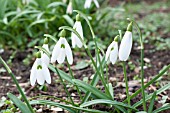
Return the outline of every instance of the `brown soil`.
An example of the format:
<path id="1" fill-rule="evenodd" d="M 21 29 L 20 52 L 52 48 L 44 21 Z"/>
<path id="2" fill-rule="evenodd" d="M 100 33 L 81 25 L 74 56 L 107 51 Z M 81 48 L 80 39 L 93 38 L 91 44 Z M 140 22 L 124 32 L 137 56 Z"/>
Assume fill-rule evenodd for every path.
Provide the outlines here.
<path id="1" fill-rule="evenodd" d="M 39 90 L 39 86 L 31 87 L 30 83 L 29 82 L 30 71 L 34 58 L 29 66 L 25 66 L 22 61 L 25 57 L 26 58 L 30 51 L 25 51 L 27 52 L 17 52 L 17 53 L 10 66 L 13 72 L 16 76 L 19 82 L 21 87 L 24 88 L 27 96 L 30 97 L 41 95 L 50 95 L 61 98 L 65 99 L 67 96 L 63 89 L 64 89 L 58 78 L 58 76 L 51 73 L 52 75 L 52 83 L 49 85 L 47 85 L 47 91 L 45 91 Z M 152 79 L 153 76 L 159 73 L 160 70 L 166 65 L 170 64 L 170 54 L 169 50 L 162 50 L 156 51 L 154 46 L 150 45 L 151 44 L 146 44 L 144 53 L 145 59 L 145 83 Z M 115 99 L 119 101 L 123 101 L 126 97 L 124 83 L 124 79 L 122 67 L 119 61 L 116 65 L 109 65 L 109 81 L 113 84 L 114 88 L 114 93 Z M 134 80 L 134 77 L 140 78 L 140 64 L 138 60 L 139 58 L 140 60 L 140 52 L 139 48 L 137 44 L 134 44 L 132 52 L 130 56 L 130 60 L 129 61 L 135 66 L 133 67 L 127 66 L 127 72 L 129 83 L 129 91 L 131 94 L 141 87 L 139 81 L 140 80 Z M 14 93 L 12 94 L 18 95 L 18 92 L 15 85 L 8 74 L 5 72 L 1 73 L 0 71 L 0 98 L 4 96 L 9 92 Z M 84 76 L 81 75 L 84 75 L 90 79 L 90 77 L 94 72 L 93 70 L 90 66 L 82 70 L 74 70 L 75 79 L 76 78 L 80 79 L 82 80 Z M 4 53 L 0 54 L 5 61 L 7 61 L 12 53 L 13 51 L 6 50 Z M 70 87 L 69 90 L 72 94 L 74 96 L 74 100 L 78 102 L 79 102 L 79 99 L 77 95 L 76 90 Z M 158 88 L 153 83 L 146 91 L 147 93 L 151 93 L 152 92 Z M 167 90 L 167 91 L 158 96 L 159 101 L 164 95 L 168 95 L 169 97 L 167 100 L 169 103 L 170 94 L 170 90 Z M 103 110 L 110 110 L 112 109 L 104 106 L 96 105 L 97 106 L 93 106 L 93 108 Z M 142 98 L 140 94 L 137 97 L 131 100 L 132 104 L 136 103 L 138 101 Z M 42 108 L 44 113 L 51 112 L 48 108 L 40 106 L 36 106 L 37 109 Z M 164 76 L 161 81 L 160 84 L 165 82 L 169 80 L 170 79 L 168 76 Z M 80 54 L 78 53 L 77 52 L 75 56 L 73 61 L 81 61 L 81 57 L 80 59 L 77 54 Z M 155 102 L 155 104 L 154 108 L 157 108 L 161 106 L 161 104 L 157 102 Z M 68 72 L 68 68 L 66 66 L 63 68 L 59 68 L 67 72 Z M 170 10 L 166 11 L 160 9 L 159 11 L 165 12 L 166 13 L 170 11 Z M 168 111 L 164 111 L 164 113 L 169 113 L 170 111 L 170 110 L 166 110 Z M 98 87 L 103 88 L 102 86 L 98 84 Z M 74 62 L 73 67 L 72 65 L 72 69 L 76 63 L 77 62 Z M 170 34 L 161 34 L 165 36 Z M 138 109 L 142 109 L 141 105 Z M 1 63 L 0 65 L 0 69 L 2 67 Z M 50 98 L 45 98 L 48 99 Z"/>

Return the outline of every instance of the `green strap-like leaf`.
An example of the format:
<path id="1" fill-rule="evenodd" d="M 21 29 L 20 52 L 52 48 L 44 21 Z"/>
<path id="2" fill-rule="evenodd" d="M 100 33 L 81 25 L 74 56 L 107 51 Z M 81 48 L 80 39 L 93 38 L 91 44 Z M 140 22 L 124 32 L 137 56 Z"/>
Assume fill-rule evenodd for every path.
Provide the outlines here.
<path id="1" fill-rule="evenodd" d="M 67 15 L 63 15 L 63 17 L 68 23 L 69 24 L 72 26 L 73 26 L 74 22 L 72 18 L 71 17 Z"/>
<path id="2" fill-rule="evenodd" d="M 89 91 L 98 97 L 98 98 L 103 99 L 112 99 L 110 97 L 96 88 L 82 81 L 75 79 L 71 80 L 74 82 L 79 86 L 80 86 Z"/>
<path id="3" fill-rule="evenodd" d="M 163 111 L 166 110 L 170 109 L 170 104 L 165 104 L 167 105 L 164 105 L 161 107 L 153 111 L 152 113 L 158 113 Z"/>
<path id="4" fill-rule="evenodd" d="M 155 91 L 151 99 L 149 107 L 148 113 L 152 113 L 153 108 L 155 99 L 156 97 L 156 91 Z"/>
<path id="5" fill-rule="evenodd" d="M 10 93 L 7 94 L 7 95 L 12 101 L 21 111 L 23 113 L 32 113 L 25 104 L 14 95 Z"/>
<path id="6" fill-rule="evenodd" d="M 121 102 L 114 101 L 105 99 L 97 99 L 95 100 L 89 101 L 84 103 L 79 106 L 82 107 L 86 107 L 96 104 L 109 104 L 115 106 L 113 105 L 119 106 L 123 106 L 121 107 L 132 109 L 136 111 L 138 110 L 136 109 L 135 108 Z"/>
<path id="7" fill-rule="evenodd" d="M 66 7 L 67 5 L 65 3 L 61 2 L 54 2 L 50 3 L 47 7 L 48 8 L 55 7 L 62 6 Z"/>
<path id="8" fill-rule="evenodd" d="M 96 72 L 91 82 L 91 86 L 95 87 L 97 84 L 99 80 L 99 77 Z M 83 103 L 87 101 L 91 94 L 91 92 L 89 90 L 85 95 L 82 102 Z M 104 66 L 106 62 L 105 61 L 105 57 L 103 57 L 102 62 L 102 66 Z M 98 69 L 100 68 L 99 66 Z"/>
<path id="9" fill-rule="evenodd" d="M 107 112 L 101 111 L 99 110 L 89 109 L 78 107 L 73 106 L 59 103 L 47 100 L 34 100 L 29 103 L 33 105 L 38 104 L 47 105 L 56 106 L 64 109 L 70 112 L 71 113 L 78 113 L 74 110 L 80 110 L 90 113 L 109 113 Z"/>
<path id="10" fill-rule="evenodd" d="M 158 90 L 157 91 L 156 95 L 160 94 L 161 93 L 170 88 L 170 83 L 168 84 L 167 84 Z M 135 107 L 135 108 L 141 105 L 143 102 L 141 99 L 140 101 L 139 101 L 132 106 Z M 146 101 L 150 99 L 151 99 L 153 94 L 148 95 L 146 97 Z"/>
<path id="11" fill-rule="evenodd" d="M 59 69 L 58 70 L 62 78 L 67 81 L 73 84 L 75 83 L 72 81 L 72 77 L 68 75 L 68 74 L 63 71 Z M 49 69 L 55 73 L 57 73 L 54 66 L 50 64 L 49 67 Z"/>
<path id="12" fill-rule="evenodd" d="M 3 19 L 5 12 L 7 8 L 7 6 L 8 0 L 0 0 L 0 8 L 1 6 L 0 13 L 0 19 Z"/>
<path id="13" fill-rule="evenodd" d="M 143 87 L 146 88 L 153 83 L 162 76 L 164 76 L 162 75 L 170 69 L 170 64 L 163 69 L 162 70 L 158 75 L 157 75 L 150 81 Z M 141 88 L 137 90 L 134 94 L 130 96 L 130 100 L 131 99 L 135 97 L 141 92 Z M 128 100 L 127 99 L 125 100 L 124 101 L 124 102 Z"/>

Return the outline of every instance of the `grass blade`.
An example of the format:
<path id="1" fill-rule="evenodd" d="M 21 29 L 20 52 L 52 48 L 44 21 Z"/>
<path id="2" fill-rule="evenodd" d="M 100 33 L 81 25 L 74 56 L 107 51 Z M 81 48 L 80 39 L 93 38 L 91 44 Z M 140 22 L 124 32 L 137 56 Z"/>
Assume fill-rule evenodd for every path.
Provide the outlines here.
<path id="1" fill-rule="evenodd" d="M 25 104 L 14 95 L 10 93 L 7 94 L 7 95 L 16 106 L 20 109 L 22 113 L 32 113 Z"/>
<path id="2" fill-rule="evenodd" d="M 170 83 L 167 84 L 158 90 L 157 91 L 156 95 L 160 94 L 161 93 L 170 88 Z M 132 106 L 135 107 L 135 108 L 141 105 L 142 104 L 142 100 L 139 101 Z M 151 94 L 149 95 L 146 96 L 146 101 L 152 98 L 153 94 Z"/>
<path id="3" fill-rule="evenodd" d="M 110 99 L 108 100 L 113 99 L 111 98 L 107 95 L 104 93 L 100 91 L 96 88 L 82 81 L 75 79 L 71 80 L 74 82 L 78 85 L 89 91 L 98 97 L 98 98 L 103 99 Z"/>
<path id="4" fill-rule="evenodd" d="M 170 109 L 170 104 L 165 104 L 167 105 L 164 105 L 161 107 L 153 111 L 152 113 L 158 113 L 168 109 Z"/>
<path id="5" fill-rule="evenodd" d="M 107 112 L 101 111 L 92 109 L 88 109 L 79 107 L 71 106 L 72 105 L 67 105 L 55 102 L 47 100 L 34 100 L 30 102 L 32 105 L 39 104 L 43 105 L 47 105 L 56 106 L 64 109 L 69 111 L 71 113 L 77 113 L 75 110 L 81 110 L 89 113 L 109 113 Z M 72 109 L 76 109 L 74 110 Z"/>
<path id="6" fill-rule="evenodd" d="M 99 80 L 99 77 L 96 72 L 91 82 L 91 86 L 95 87 L 97 84 Z M 86 102 L 90 96 L 91 94 L 91 92 L 89 90 L 85 95 L 83 100 L 82 103 Z M 104 66 L 106 62 L 105 61 L 105 57 L 103 57 L 102 62 L 103 67 Z M 98 69 L 100 68 L 99 66 Z"/>
<path id="7" fill-rule="evenodd" d="M 152 113 L 153 108 L 155 99 L 156 97 L 156 90 L 153 94 L 153 95 L 150 102 L 148 113 Z"/>
<path id="8" fill-rule="evenodd" d="M 170 64 L 163 69 L 162 70 L 158 75 L 157 75 L 150 81 L 143 87 L 146 88 L 153 83 L 162 76 L 163 76 L 163 74 L 169 70 L 170 66 Z M 134 94 L 130 96 L 130 100 L 131 99 L 135 97 L 141 92 L 141 88 L 137 90 Z M 123 102 L 127 101 L 127 99 L 123 101 Z"/>
<path id="9" fill-rule="evenodd" d="M 62 78 L 71 83 L 74 84 L 73 80 L 72 82 L 72 77 L 68 75 L 68 74 L 63 71 L 59 69 L 58 70 Z M 50 70 L 57 74 L 57 73 L 54 66 L 50 64 L 49 67 Z"/>
<path id="10" fill-rule="evenodd" d="M 79 106 L 82 107 L 86 107 L 96 104 L 107 104 L 115 106 L 116 105 L 117 106 L 121 106 L 122 107 L 131 109 L 137 111 L 137 109 L 135 109 L 135 108 L 121 102 L 114 101 L 105 99 L 97 99 L 95 100 L 89 101 L 84 103 Z"/>
<path id="11" fill-rule="evenodd" d="M 0 13 L 0 19 L 3 19 L 7 6 L 8 0 L 0 0 L 0 8 L 1 6 Z"/>

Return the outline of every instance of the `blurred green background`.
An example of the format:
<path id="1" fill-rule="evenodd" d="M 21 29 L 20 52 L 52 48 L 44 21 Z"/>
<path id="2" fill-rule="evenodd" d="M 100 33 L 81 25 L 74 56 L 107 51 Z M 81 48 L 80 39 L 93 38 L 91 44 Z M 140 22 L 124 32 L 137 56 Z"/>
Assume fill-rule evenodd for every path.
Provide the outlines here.
<path id="1" fill-rule="evenodd" d="M 157 50 L 170 49 L 170 33 L 169 35 L 170 29 L 170 10 L 170 0 L 156 0 L 152 1 L 134 0 L 121 0 L 123 1 L 115 0 L 99 0 L 100 7 L 98 10 L 93 3 L 90 9 L 84 9 L 84 4 L 85 0 L 72 0 L 73 4 L 73 9 L 79 10 L 88 15 L 92 17 L 91 21 L 90 21 L 95 31 L 96 36 L 98 37 L 98 42 L 101 48 L 106 49 L 106 45 L 108 45 L 118 33 L 118 30 L 122 30 L 124 34 L 128 23 L 129 22 L 125 19 L 129 17 L 136 20 L 142 30 L 144 38 L 146 39 L 145 42 L 150 44 L 155 45 Z M 44 34 L 49 34 L 54 36 L 58 38 L 59 27 L 67 25 L 68 26 L 73 26 L 75 19 L 76 13 L 70 14 L 66 14 L 67 5 L 69 4 L 69 0 L 65 3 L 60 0 L 0 0 L 0 48 L 6 50 L 13 49 L 11 50 L 23 51 L 28 48 L 32 48 L 36 45 L 42 44 L 43 42 Z M 87 25 L 83 19 L 82 21 L 83 27 L 84 29 L 85 39 L 89 42 L 89 46 L 92 46 L 93 49 L 93 43 L 89 41 L 92 39 Z M 136 33 L 133 38 L 138 38 Z"/>

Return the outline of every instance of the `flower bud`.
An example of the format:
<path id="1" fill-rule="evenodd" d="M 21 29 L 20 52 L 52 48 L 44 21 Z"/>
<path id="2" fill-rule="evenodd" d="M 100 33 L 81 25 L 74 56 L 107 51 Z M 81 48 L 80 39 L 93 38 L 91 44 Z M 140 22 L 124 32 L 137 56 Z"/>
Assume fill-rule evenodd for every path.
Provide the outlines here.
<path id="1" fill-rule="evenodd" d="M 45 38 L 44 40 L 44 44 L 48 44 L 49 40 L 48 42 L 48 38 Z"/>
<path id="2" fill-rule="evenodd" d="M 119 35 L 117 35 L 114 39 L 115 42 L 118 42 Z"/>
<path id="3" fill-rule="evenodd" d="M 37 52 L 36 55 L 37 58 L 41 58 L 41 52 Z"/>
<path id="4" fill-rule="evenodd" d="M 132 31 L 133 22 L 130 22 L 127 28 L 127 31 L 133 32 Z"/>
<path id="5" fill-rule="evenodd" d="M 76 17 L 76 21 L 80 21 L 80 14 L 77 14 Z"/>
<path id="6" fill-rule="evenodd" d="M 65 37 L 66 35 L 66 31 L 64 29 L 59 33 L 59 37 Z"/>

